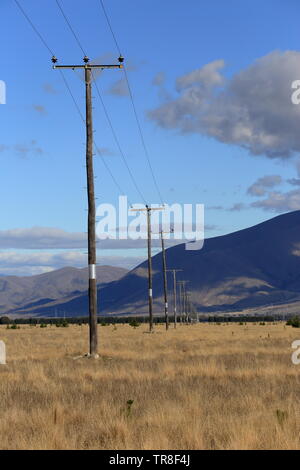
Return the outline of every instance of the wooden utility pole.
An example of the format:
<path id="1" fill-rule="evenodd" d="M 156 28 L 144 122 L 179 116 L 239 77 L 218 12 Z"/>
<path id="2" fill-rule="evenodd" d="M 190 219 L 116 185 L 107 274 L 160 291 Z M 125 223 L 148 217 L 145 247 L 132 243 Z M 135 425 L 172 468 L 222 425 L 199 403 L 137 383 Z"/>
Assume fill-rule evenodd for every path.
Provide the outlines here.
<path id="1" fill-rule="evenodd" d="M 188 324 L 190 321 L 191 308 L 190 299 L 190 295 L 188 291 L 185 292 L 186 300 L 186 320 Z"/>
<path id="2" fill-rule="evenodd" d="M 153 333 L 153 302 L 152 279 L 152 267 L 151 244 L 151 211 L 156 210 L 164 210 L 164 207 L 156 208 L 152 208 L 147 205 L 146 204 L 145 208 L 131 209 L 131 211 L 139 212 L 143 211 L 147 211 L 147 237 L 148 259 L 148 294 L 149 316 L 149 331 Z"/>
<path id="3" fill-rule="evenodd" d="M 178 327 L 177 326 L 177 288 L 176 273 L 182 271 L 182 269 L 170 269 L 166 271 L 168 271 L 173 273 L 173 290 L 174 308 L 174 328 Z"/>
<path id="4" fill-rule="evenodd" d="M 95 196 L 94 184 L 93 161 L 93 129 L 92 106 L 92 89 L 93 69 L 122 68 L 123 58 L 121 55 L 119 58 L 119 64 L 115 65 L 97 65 L 89 63 L 89 58 L 85 56 L 83 60 L 85 65 L 54 65 L 53 69 L 84 69 L 85 75 L 86 107 L 86 162 L 87 184 L 88 210 L 88 254 L 89 276 L 89 329 L 89 352 L 91 357 L 98 357 L 97 315 L 97 294 L 96 271 L 96 219 Z M 53 64 L 56 64 L 57 60 L 54 56 L 52 59 Z"/>
<path id="5" fill-rule="evenodd" d="M 148 206 L 146 206 L 147 210 L 147 232 L 148 236 L 147 237 L 148 259 L 148 291 L 149 313 L 149 329 L 151 333 L 153 330 L 153 299 L 152 278 L 152 265 L 151 244 L 151 211 Z"/>
<path id="6" fill-rule="evenodd" d="M 184 289 L 185 283 L 188 281 L 178 281 L 177 283 L 179 287 L 180 308 L 180 320 L 182 324 L 184 321 L 185 304 L 184 303 Z"/>
<path id="7" fill-rule="evenodd" d="M 186 322 L 187 318 L 186 310 L 187 306 L 186 301 L 186 288 L 185 286 L 188 281 L 183 280 L 178 282 L 179 286 L 180 284 L 181 305 L 182 309 L 181 313 L 184 318 L 183 321 Z"/>
<path id="8" fill-rule="evenodd" d="M 162 253 L 163 269 L 164 290 L 164 294 L 165 312 L 165 320 L 166 330 L 168 330 L 169 326 L 168 309 L 168 305 L 167 286 L 167 275 L 166 260 L 166 256 L 164 243 L 164 239 L 163 234 L 165 233 L 161 230 L 160 232 L 161 240 Z"/>
<path id="9" fill-rule="evenodd" d="M 182 285 L 179 280 L 179 282 L 177 282 L 177 283 L 179 287 L 179 301 L 180 317 L 180 321 L 182 324 L 182 315 L 183 311 L 182 302 Z"/>
<path id="10" fill-rule="evenodd" d="M 184 293 L 185 297 L 185 320 L 187 324 L 189 321 L 189 314 L 188 297 L 188 293 L 185 287 L 185 295 Z"/>

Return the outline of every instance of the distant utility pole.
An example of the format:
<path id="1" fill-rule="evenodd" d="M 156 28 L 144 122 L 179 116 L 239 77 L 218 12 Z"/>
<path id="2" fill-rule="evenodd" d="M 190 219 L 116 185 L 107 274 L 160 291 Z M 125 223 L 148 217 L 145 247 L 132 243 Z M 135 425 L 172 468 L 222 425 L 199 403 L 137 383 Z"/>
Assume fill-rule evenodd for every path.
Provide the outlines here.
<path id="1" fill-rule="evenodd" d="M 186 301 L 185 299 L 186 307 L 186 322 L 189 323 L 190 306 L 189 299 L 189 292 L 187 291 L 185 291 L 185 297 Z"/>
<path id="2" fill-rule="evenodd" d="M 52 60 L 54 69 L 84 69 L 85 73 L 86 105 L 86 161 L 87 183 L 88 207 L 88 253 L 89 275 L 89 312 L 90 340 L 90 356 L 95 358 L 98 357 L 97 317 L 97 296 L 96 273 L 96 218 L 95 197 L 94 184 L 93 161 L 93 131 L 92 108 L 92 69 L 121 68 L 124 60 L 122 56 L 119 57 L 119 64 L 115 65 L 100 65 L 90 64 L 87 56 L 83 57 L 84 65 L 56 65 L 57 59 L 53 55 Z"/>
<path id="3" fill-rule="evenodd" d="M 192 311 L 191 307 L 190 292 L 186 291 L 186 316 L 188 324 L 190 321 L 190 316 L 192 312 L 191 309 Z"/>
<path id="4" fill-rule="evenodd" d="M 168 303 L 167 282 L 167 274 L 166 259 L 166 255 L 164 241 L 164 236 L 163 238 L 164 233 L 172 233 L 170 232 L 165 232 L 162 230 L 160 231 L 161 243 L 162 253 L 163 269 L 163 273 L 164 293 L 165 315 L 165 319 L 166 329 L 167 331 L 169 327 L 168 308 Z"/>
<path id="5" fill-rule="evenodd" d="M 147 235 L 148 257 L 148 293 L 149 315 L 149 331 L 152 332 L 153 330 L 153 303 L 152 280 L 152 268 L 151 245 L 151 211 L 156 210 L 164 210 L 164 207 L 156 208 L 152 208 L 147 205 L 146 204 L 145 208 L 131 209 L 131 211 L 141 212 L 142 211 L 147 211 Z"/>
<path id="6" fill-rule="evenodd" d="M 173 289 L 174 307 L 174 328 L 178 327 L 177 326 L 177 288 L 176 273 L 179 272 L 184 271 L 181 269 L 170 269 L 166 271 L 173 272 Z"/>
<path id="7" fill-rule="evenodd" d="M 177 283 L 177 284 L 179 288 L 179 309 L 180 321 L 182 324 L 182 315 L 183 311 L 182 302 L 182 285 L 179 280 Z"/>
<path id="8" fill-rule="evenodd" d="M 184 280 L 183 281 L 179 281 L 178 283 L 180 286 L 181 304 L 182 308 L 182 312 L 181 312 L 184 318 L 184 322 L 188 321 L 187 320 L 186 307 L 187 309 L 186 300 L 186 289 L 185 285 L 189 282 Z"/>

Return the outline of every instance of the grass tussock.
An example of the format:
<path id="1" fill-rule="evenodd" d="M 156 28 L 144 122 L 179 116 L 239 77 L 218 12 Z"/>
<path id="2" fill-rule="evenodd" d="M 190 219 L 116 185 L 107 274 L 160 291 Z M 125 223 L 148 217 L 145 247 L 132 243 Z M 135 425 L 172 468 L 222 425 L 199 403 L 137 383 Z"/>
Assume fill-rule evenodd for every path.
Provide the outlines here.
<path id="1" fill-rule="evenodd" d="M 44 329 L 22 326 L 20 330 L 12 331 L 0 326 L 0 338 L 6 342 L 8 366 L 0 366 L 0 449 L 300 449 L 300 367 L 291 363 L 291 342 L 299 338 L 296 330 L 279 323 L 262 325 L 217 325 L 203 324 L 171 328 L 167 334 L 162 326 L 156 327 L 154 335 L 146 334 L 146 325 L 135 329 L 128 325 L 113 327 L 99 328 L 100 357 L 97 361 L 85 358 L 73 359 L 87 351 L 88 326 L 71 326 L 65 329 L 52 326 Z"/>

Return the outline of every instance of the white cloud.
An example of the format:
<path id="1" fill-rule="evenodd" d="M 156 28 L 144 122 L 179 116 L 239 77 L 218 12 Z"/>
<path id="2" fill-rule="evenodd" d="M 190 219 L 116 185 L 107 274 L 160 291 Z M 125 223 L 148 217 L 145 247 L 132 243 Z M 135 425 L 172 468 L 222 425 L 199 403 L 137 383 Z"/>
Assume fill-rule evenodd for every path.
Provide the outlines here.
<path id="1" fill-rule="evenodd" d="M 154 77 L 152 81 L 152 84 L 156 86 L 162 86 L 164 84 L 165 80 L 165 76 L 164 72 L 158 72 Z"/>
<path id="2" fill-rule="evenodd" d="M 282 179 L 280 175 L 267 175 L 265 176 L 260 178 L 248 188 L 247 193 L 253 196 L 263 196 L 266 194 L 267 190 L 268 189 L 272 188 L 278 185 L 282 182 Z"/>
<path id="3" fill-rule="evenodd" d="M 290 178 L 292 179 L 288 179 L 287 182 L 292 185 L 295 186 L 300 186 L 300 179 L 298 178 Z"/>
<path id="4" fill-rule="evenodd" d="M 292 90 L 291 85 L 295 79 L 300 79 L 300 52 L 294 51 L 274 51 L 258 60 L 226 81 L 220 71 L 225 63 L 221 60 L 212 62 L 177 79 L 176 85 L 177 95 L 157 108 L 149 112 L 148 116 L 160 126 L 167 129 L 176 129 L 183 133 L 197 133 L 210 136 L 222 142 L 247 148 L 252 155 L 263 154 L 270 158 L 287 158 L 300 151 L 300 134 L 299 130 L 300 112 L 300 106 L 293 105 L 291 101 Z"/>
<path id="5" fill-rule="evenodd" d="M 37 266 L 42 266 L 47 269 L 68 266 L 74 266 L 78 267 L 86 265 L 87 261 L 87 255 L 78 251 L 69 251 L 57 253 L 45 252 L 28 252 L 28 253 L 13 251 L 2 251 L 0 254 L 0 262 L 1 268 L 12 268 L 26 266 L 36 267 Z"/>
<path id="6" fill-rule="evenodd" d="M 19 143 L 14 146 L 14 149 L 19 156 L 26 157 L 30 154 L 33 154 L 42 155 L 44 152 L 42 148 L 38 146 L 36 141 L 32 140 L 31 142 L 27 143 Z"/>
<path id="7" fill-rule="evenodd" d="M 127 84 L 125 79 L 122 79 L 118 80 L 114 83 L 111 86 L 108 91 L 110 94 L 118 96 L 128 96 L 129 94 L 129 92 Z"/>
<path id="8" fill-rule="evenodd" d="M 102 254 L 101 262 L 102 265 L 106 265 L 118 267 L 123 267 L 123 268 L 131 270 L 132 269 L 141 263 L 146 260 L 146 255 L 144 256 L 110 256 L 104 255 L 103 257 L 103 251 Z"/>
<path id="9" fill-rule="evenodd" d="M 87 248 L 87 234 L 82 232 L 67 232 L 60 228 L 44 227 L 34 227 L 23 229 L 19 228 L 0 231 L 0 249 L 52 249 L 56 250 L 61 249 L 76 249 Z M 134 240 L 130 239 L 124 240 L 104 239 L 106 240 L 98 240 L 97 246 L 101 249 L 134 249 L 146 247 L 146 240 Z M 171 240 L 166 241 L 167 246 L 178 243 L 178 241 Z M 160 241 L 153 239 L 153 246 L 160 246 Z M 153 232 L 159 232 L 159 227 L 153 226 Z"/>
<path id="10" fill-rule="evenodd" d="M 82 232 L 68 232 L 62 229 L 54 227 L 32 227 L 30 228 L 16 228 L 8 230 L 0 230 L 0 249 L 37 250 L 58 250 L 87 249 L 87 234 Z M 137 249 L 144 249 L 147 245 L 146 239 L 131 240 L 130 238 L 126 240 L 112 239 L 107 238 L 103 240 L 97 240 L 97 247 L 102 250 Z M 152 224 L 153 235 L 152 246 L 160 248 L 159 232 L 161 229 L 161 225 Z M 166 235 L 166 247 L 172 246 L 187 241 L 183 238 L 182 240 L 174 239 L 172 234 L 169 240 Z M 173 228 L 175 228 L 175 232 L 181 230 L 183 226 L 175 224 Z M 146 234 L 146 227 L 141 226 L 141 230 Z M 186 230 L 195 228 L 186 224 Z M 209 226 L 205 229 L 210 230 Z"/>
<path id="11" fill-rule="evenodd" d="M 43 227 L 34 227 L 23 229 L 19 228 L 0 231 L 0 249 L 18 248 L 19 249 L 46 249 L 85 248 L 87 245 L 86 241 L 87 239 L 87 235 L 83 233 L 73 232 L 67 232 L 59 228 Z"/>
<path id="12" fill-rule="evenodd" d="M 277 213 L 281 213 L 298 210 L 300 209 L 300 190 L 296 189 L 298 190 L 293 190 L 285 193 L 277 192 L 278 191 L 270 192 L 265 199 L 254 202 L 250 205 L 253 207 L 260 208 L 264 210 L 273 212 Z"/>
<path id="13" fill-rule="evenodd" d="M 9 148 L 5 145 L 3 144 L 0 144 L 0 153 L 5 151 Z"/>
<path id="14" fill-rule="evenodd" d="M 35 104 L 34 106 L 33 104 L 33 109 L 38 113 L 41 115 L 45 115 L 47 114 L 46 109 L 43 105 L 39 105 Z"/>
<path id="15" fill-rule="evenodd" d="M 27 253 L 15 251 L 4 251 L 0 253 L 0 275 L 31 275 L 40 274 L 64 267 L 68 266 L 81 268 L 87 266 L 87 257 L 84 253 L 67 251 L 58 253 L 40 252 L 27 252 Z"/>
<path id="16" fill-rule="evenodd" d="M 176 88 L 178 92 L 188 89 L 195 86 L 204 92 L 211 90 L 214 87 L 222 85 L 224 82 L 224 77 L 220 74 L 220 70 L 224 68 L 225 64 L 224 60 L 217 60 L 205 65 L 201 68 L 193 71 L 183 76 L 179 77 L 176 81 Z"/>
<path id="17" fill-rule="evenodd" d="M 34 252 L 2 251 L 0 254 L 0 275 L 33 275 L 48 272 L 68 266 L 73 267 L 82 268 L 87 266 L 87 254 L 79 251 L 67 251 L 55 253 L 51 252 Z M 140 263 L 145 260 L 145 256 L 130 256 L 130 254 L 125 256 L 112 256 L 101 251 L 101 256 L 98 256 L 98 262 L 102 265 L 106 265 L 119 267 L 123 267 L 127 269 L 131 269 Z"/>
<path id="18" fill-rule="evenodd" d="M 232 212 L 239 212 L 247 208 L 248 206 L 243 203 L 235 203 L 233 206 L 226 210 L 228 210 Z"/>
<path id="19" fill-rule="evenodd" d="M 1 267 L 0 270 L 0 276 L 30 276 L 37 275 L 53 271 L 53 267 L 37 266 L 28 266 L 24 265 L 26 266 L 14 267 Z"/>
<path id="20" fill-rule="evenodd" d="M 53 86 L 51 83 L 45 83 L 43 86 L 44 91 L 48 94 L 57 94 L 58 92 Z"/>
<path id="21" fill-rule="evenodd" d="M 106 147 L 96 147 L 96 153 L 97 151 L 98 155 L 107 156 L 113 156 L 116 154 L 108 148 Z"/>

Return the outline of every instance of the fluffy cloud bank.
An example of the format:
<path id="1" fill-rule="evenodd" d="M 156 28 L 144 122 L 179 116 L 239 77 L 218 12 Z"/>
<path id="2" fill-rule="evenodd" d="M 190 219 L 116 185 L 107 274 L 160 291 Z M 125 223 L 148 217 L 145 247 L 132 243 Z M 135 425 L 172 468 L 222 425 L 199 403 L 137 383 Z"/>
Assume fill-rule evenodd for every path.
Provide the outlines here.
<path id="1" fill-rule="evenodd" d="M 87 256 L 83 253 L 71 251 L 58 253 L 40 252 L 27 252 L 27 253 L 15 251 L 5 251 L 0 253 L 0 275 L 31 275 L 40 274 L 67 266 L 78 267 L 85 267 L 87 262 Z"/>
<path id="2" fill-rule="evenodd" d="M 22 229 L 20 228 L 0 231 L 0 249 L 9 249 L 13 248 L 22 249 L 61 249 L 84 248 L 87 246 L 87 234 L 76 232 L 67 232 L 59 228 L 43 227 L 33 227 L 28 229 Z"/>
<path id="3" fill-rule="evenodd" d="M 252 207 L 275 213 L 283 213 L 300 209 L 300 189 L 295 189 L 284 192 L 272 189 L 279 185 L 284 182 L 284 181 L 280 175 L 267 175 L 258 179 L 248 188 L 247 193 L 252 196 L 255 196 L 260 198 L 247 206 L 248 208 Z M 286 179 L 286 182 L 293 186 L 300 186 L 300 178 Z M 299 167 L 298 169 L 298 176 L 299 174 Z"/>
<path id="4" fill-rule="evenodd" d="M 46 269 L 50 270 L 56 268 L 67 266 L 82 267 L 86 265 L 88 256 L 83 253 L 75 251 L 70 251 L 58 253 L 40 252 L 35 252 L 25 253 L 13 251 L 8 251 L 6 252 L 0 252 L 0 262 L 1 268 L 11 268 L 23 266 L 31 267 L 42 266 Z"/>
<path id="5" fill-rule="evenodd" d="M 60 228 L 44 227 L 33 227 L 24 229 L 19 228 L 0 231 L 0 249 L 48 249 L 87 249 L 87 234 L 82 232 L 67 232 Z M 119 249 L 142 248 L 146 246 L 146 240 L 120 240 L 106 239 L 98 241 L 98 247 L 101 249 Z M 160 240 L 153 240 L 153 246 L 160 246 Z"/>
<path id="6" fill-rule="evenodd" d="M 33 227 L 24 229 L 20 228 L 0 231 L 0 249 L 25 249 L 36 250 L 83 249 L 87 249 L 87 234 L 82 232 L 68 232 L 60 228 L 46 227 Z M 102 250 L 121 249 L 145 249 L 147 241 L 144 239 L 133 240 L 135 239 L 105 239 L 96 241 L 98 248 Z M 153 234 L 153 238 L 152 247 L 160 247 L 161 243 L 159 237 L 160 226 L 152 224 Z M 179 240 L 173 240 L 172 237 L 168 240 L 166 235 L 166 246 L 172 246 L 185 241 L 185 239 Z M 209 231 L 218 229 L 218 227 L 211 225 L 206 225 L 204 230 Z M 190 227 L 191 230 L 195 227 Z M 146 228 L 143 229 L 146 233 Z M 185 225 L 189 228 L 188 224 Z"/>
<path id="7" fill-rule="evenodd" d="M 300 106 L 294 105 L 291 101 L 292 90 L 291 85 L 293 81 L 300 78 L 300 52 L 292 51 L 275 51 L 257 60 L 227 81 L 223 72 L 225 65 L 223 60 L 214 61 L 177 79 L 176 84 L 176 96 L 168 100 L 155 109 L 148 112 L 148 117 L 164 128 L 178 130 L 182 133 L 197 133 L 215 138 L 219 141 L 240 146 L 247 149 L 253 155 L 263 154 L 270 158 L 287 158 L 300 151 L 300 135 L 299 131 L 300 111 Z"/>
<path id="8" fill-rule="evenodd" d="M 251 204 L 252 207 L 260 208 L 264 210 L 276 213 L 282 213 L 290 211 L 299 210 L 300 208 L 300 190 L 297 189 L 283 193 L 275 191 L 268 193 L 267 197 L 261 200 L 256 201 Z"/>
<path id="9" fill-rule="evenodd" d="M 78 251 L 68 251 L 55 253 L 51 252 L 30 252 L 6 251 L 4 252 L 0 252 L 0 275 L 19 275 L 23 276 L 40 274 L 68 266 L 73 267 L 82 268 L 87 266 L 87 256 L 85 253 Z M 98 261 L 103 265 L 108 265 L 112 266 L 123 267 L 127 269 L 131 269 L 144 260 L 144 257 L 132 256 L 127 257 L 103 255 L 103 251 Z"/>

